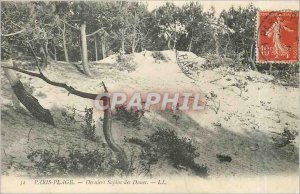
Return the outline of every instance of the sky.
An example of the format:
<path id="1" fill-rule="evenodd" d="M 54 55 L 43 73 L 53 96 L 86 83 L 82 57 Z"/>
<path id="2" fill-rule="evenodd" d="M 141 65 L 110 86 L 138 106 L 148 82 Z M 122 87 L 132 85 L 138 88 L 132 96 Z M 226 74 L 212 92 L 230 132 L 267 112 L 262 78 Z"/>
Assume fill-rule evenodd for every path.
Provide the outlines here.
<path id="1" fill-rule="evenodd" d="M 294 1 L 280 0 L 282 1 L 274 0 L 270 0 L 260 1 L 256 0 L 252 1 L 232 1 L 228 0 L 218 1 L 220 0 L 214 1 L 210 1 L 204 0 L 206 1 L 199 1 L 203 6 L 204 10 L 208 10 L 211 6 L 214 6 L 217 14 L 221 13 L 223 9 L 227 10 L 232 6 L 236 7 L 239 6 L 245 7 L 251 3 L 262 10 L 282 10 L 286 9 L 299 10 L 299 1 L 293 0 Z M 151 11 L 157 7 L 166 3 L 168 1 L 147 1 L 149 11 L 150 10 Z M 190 1 L 172 1 L 175 5 L 179 6 L 181 6 Z"/>

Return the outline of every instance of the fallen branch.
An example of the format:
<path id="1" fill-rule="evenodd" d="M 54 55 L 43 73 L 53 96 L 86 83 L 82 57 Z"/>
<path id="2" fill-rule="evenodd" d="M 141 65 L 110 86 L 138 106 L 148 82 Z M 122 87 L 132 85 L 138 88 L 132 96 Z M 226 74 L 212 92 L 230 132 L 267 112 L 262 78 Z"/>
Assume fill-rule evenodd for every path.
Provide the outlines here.
<path id="1" fill-rule="evenodd" d="M 85 98 L 95 100 L 98 94 L 94 94 L 80 91 L 75 89 L 71 86 L 66 85 L 68 84 L 52 81 L 45 76 L 39 68 L 40 73 L 37 73 L 21 69 L 17 67 L 4 66 L 2 65 L 0 66 L 3 68 L 14 70 L 18 72 L 22 73 L 35 77 L 39 78 L 43 80 L 47 83 L 51 85 L 63 88 L 67 90 L 70 94 L 75 94 L 73 95 L 79 96 L 83 98 Z M 104 97 L 103 96 L 100 100 L 104 100 L 102 98 L 106 98 Z"/>

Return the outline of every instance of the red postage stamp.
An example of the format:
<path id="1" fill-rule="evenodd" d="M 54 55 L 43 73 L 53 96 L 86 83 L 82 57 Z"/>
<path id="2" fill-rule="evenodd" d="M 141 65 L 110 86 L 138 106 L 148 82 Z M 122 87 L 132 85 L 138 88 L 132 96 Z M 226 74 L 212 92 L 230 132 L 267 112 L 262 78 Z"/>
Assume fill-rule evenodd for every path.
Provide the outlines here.
<path id="1" fill-rule="evenodd" d="M 299 13 L 298 11 L 259 11 L 258 14 L 257 24 L 258 28 L 257 35 L 257 50 L 256 57 L 258 63 L 264 63 L 268 62 L 275 63 L 295 63 L 299 61 L 298 29 Z"/>

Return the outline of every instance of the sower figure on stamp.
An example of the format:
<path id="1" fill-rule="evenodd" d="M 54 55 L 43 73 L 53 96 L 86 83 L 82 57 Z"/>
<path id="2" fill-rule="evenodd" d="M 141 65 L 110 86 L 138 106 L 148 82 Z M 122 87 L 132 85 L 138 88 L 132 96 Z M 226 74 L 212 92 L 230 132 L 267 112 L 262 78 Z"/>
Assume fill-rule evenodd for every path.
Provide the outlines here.
<path id="1" fill-rule="evenodd" d="M 288 59 L 289 57 L 289 47 L 288 47 L 282 42 L 281 41 L 281 33 L 282 29 L 283 29 L 289 32 L 293 32 L 294 30 L 291 29 L 286 26 L 285 25 L 285 21 L 280 12 L 277 16 L 276 20 L 270 28 L 266 33 L 266 34 L 270 39 L 273 35 L 273 42 L 274 46 L 273 53 L 275 56 L 275 58 L 279 58 L 279 56 L 286 56 Z"/>

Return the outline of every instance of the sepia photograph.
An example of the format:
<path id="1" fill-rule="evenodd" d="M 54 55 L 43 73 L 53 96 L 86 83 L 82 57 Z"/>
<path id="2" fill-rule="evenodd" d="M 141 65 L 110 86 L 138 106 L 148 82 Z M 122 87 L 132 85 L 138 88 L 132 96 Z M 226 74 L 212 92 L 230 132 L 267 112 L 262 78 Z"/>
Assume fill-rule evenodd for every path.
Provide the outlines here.
<path id="1" fill-rule="evenodd" d="M 1 1 L 1 193 L 238 193 L 299 193 L 299 2 L 281 0 L 271 1 L 204 1 Z"/>

